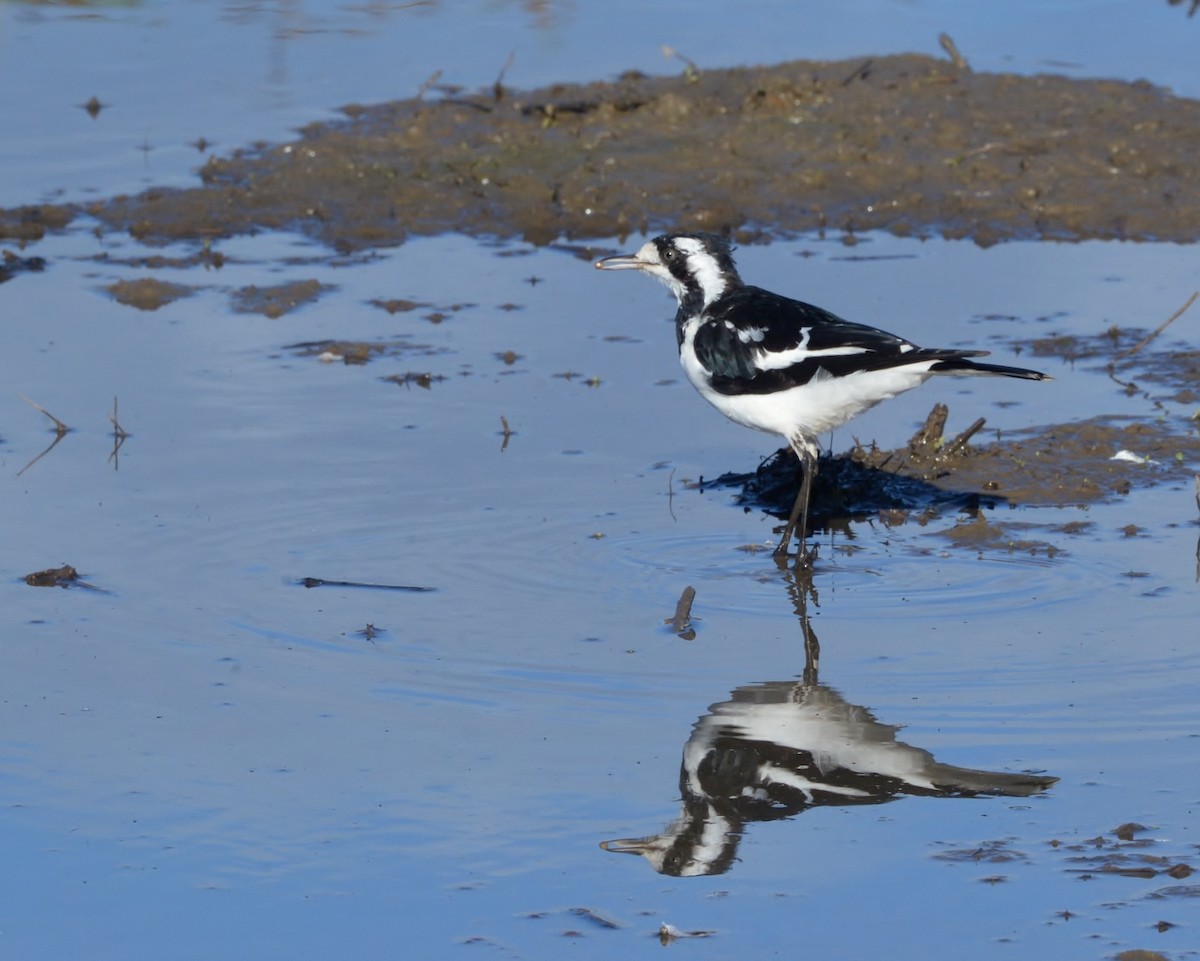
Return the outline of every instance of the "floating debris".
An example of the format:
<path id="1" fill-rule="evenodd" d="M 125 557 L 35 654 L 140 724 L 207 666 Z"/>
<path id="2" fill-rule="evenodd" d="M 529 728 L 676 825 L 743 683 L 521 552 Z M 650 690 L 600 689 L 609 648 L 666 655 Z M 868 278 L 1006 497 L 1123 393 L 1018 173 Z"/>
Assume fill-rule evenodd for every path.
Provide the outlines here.
<path id="1" fill-rule="evenodd" d="M 396 374 L 385 377 L 385 381 L 398 384 L 402 386 L 410 386 L 414 384 L 422 389 L 429 390 L 434 382 L 441 382 L 446 380 L 446 376 L 429 372 L 414 372 L 410 371 L 403 374 Z"/>
<path id="2" fill-rule="evenodd" d="M 0 254 L 0 284 L 10 280 L 16 275 L 23 272 L 43 272 L 46 266 L 46 262 L 44 258 L 36 256 L 32 257 L 22 257 L 8 250 L 3 250 Z"/>
<path id="3" fill-rule="evenodd" d="M 375 638 L 385 631 L 370 622 L 361 629 L 356 632 L 356 635 L 362 637 L 370 642 L 374 643 Z"/>
<path id="4" fill-rule="evenodd" d="M 27 585 L 37 587 L 67 587 L 72 583 L 78 580 L 78 571 L 68 563 L 56 568 L 47 569 L 28 574 L 24 579 Z"/>
<path id="5" fill-rule="evenodd" d="M 1121 449 L 1109 459 L 1111 460 L 1128 462 L 1140 464 L 1154 464 L 1159 463 L 1146 455 L 1140 455 L 1125 449 Z"/>
<path id="6" fill-rule="evenodd" d="M 569 910 L 570 915 L 582 918 L 603 929 L 608 930 L 619 930 L 622 926 L 618 923 L 604 916 L 594 909 L 583 907 L 576 907 Z"/>
<path id="7" fill-rule="evenodd" d="M 706 938 L 714 936 L 716 932 L 712 930 L 701 930 L 685 931 L 664 921 L 659 928 L 658 937 L 661 943 L 665 946 L 677 939 L 694 938 Z"/>
<path id="8" fill-rule="evenodd" d="M 363 588 L 367 589 L 390 590 L 408 592 L 432 592 L 438 590 L 433 587 L 425 586 L 378 584 L 337 580 L 331 580 L 314 577 L 305 577 L 296 582 L 306 588 L 312 588 L 324 586 Z"/>
<path id="9" fill-rule="evenodd" d="M 102 110 L 109 106 L 110 104 L 102 103 L 94 94 L 89 100 L 78 106 L 94 119 L 98 117 Z"/>
<path id="10" fill-rule="evenodd" d="M 670 625 L 671 630 L 684 640 L 694 640 L 697 635 L 692 623 L 691 610 L 696 593 L 694 587 L 690 586 L 685 587 L 677 603 L 673 616 L 664 619 L 664 623 Z"/>

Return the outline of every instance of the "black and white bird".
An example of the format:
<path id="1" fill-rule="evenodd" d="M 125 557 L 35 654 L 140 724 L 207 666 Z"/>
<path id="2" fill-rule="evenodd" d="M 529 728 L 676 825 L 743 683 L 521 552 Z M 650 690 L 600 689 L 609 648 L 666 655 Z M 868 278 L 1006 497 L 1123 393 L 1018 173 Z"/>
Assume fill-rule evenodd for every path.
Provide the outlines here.
<path id="1" fill-rule="evenodd" d="M 985 356 L 988 351 L 923 348 L 883 330 L 843 320 L 827 310 L 743 283 L 736 268 L 728 240 L 710 233 L 661 235 L 649 241 L 634 254 L 603 258 L 594 265 L 601 270 L 638 269 L 666 284 L 677 298 L 676 331 L 680 360 L 690 382 L 718 411 L 739 424 L 782 436 L 799 457 L 804 472 L 800 489 L 775 554 L 784 556 L 799 521 L 797 568 L 811 567 L 813 557 L 806 545 L 809 500 L 817 465 L 818 437 L 881 402 L 916 387 L 938 373 L 987 374 L 1038 380 L 1052 379 L 1038 371 L 976 362 L 969 358 Z"/>

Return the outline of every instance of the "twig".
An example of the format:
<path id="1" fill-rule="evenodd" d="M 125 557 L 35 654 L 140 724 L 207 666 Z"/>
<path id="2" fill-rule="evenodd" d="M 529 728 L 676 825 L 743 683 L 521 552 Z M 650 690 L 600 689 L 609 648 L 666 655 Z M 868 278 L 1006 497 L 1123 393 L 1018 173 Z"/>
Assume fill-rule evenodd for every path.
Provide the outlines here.
<path id="1" fill-rule="evenodd" d="M 384 584 L 377 584 L 340 580 L 332 580 L 314 577 L 303 577 L 296 583 L 306 588 L 314 588 L 323 586 L 348 587 L 407 592 L 417 592 L 422 593 L 437 591 L 435 587 L 423 586 Z"/>
<path id="2" fill-rule="evenodd" d="M 955 455 L 965 448 L 971 437 L 984 427 L 986 422 L 985 418 L 980 417 L 969 427 L 956 436 L 943 450 L 943 456 L 950 457 Z"/>
<path id="3" fill-rule="evenodd" d="M 71 428 L 43 407 L 22 394 L 18 396 L 36 410 L 42 413 L 55 423 L 56 433 L 59 437 L 69 432 Z"/>
<path id="4" fill-rule="evenodd" d="M 952 38 L 946 32 L 939 34 L 938 41 L 940 45 L 957 68 L 964 71 L 970 72 L 971 68 L 968 62 L 958 49 Z"/>
<path id="5" fill-rule="evenodd" d="M 686 640 L 694 640 L 696 633 L 691 621 L 691 609 L 696 593 L 694 587 L 689 585 L 683 591 L 677 603 L 674 615 L 666 621 L 677 635 Z"/>
<path id="6" fill-rule="evenodd" d="M 114 396 L 113 411 L 108 417 L 114 429 L 114 437 L 122 441 L 130 435 L 121 427 L 118 418 L 118 398 Z"/>
<path id="7" fill-rule="evenodd" d="M 508 70 L 512 65 L 515 59 L 515 49 L 510 52 L 506 61 L 502 67 L 493 85 L 493 94 L 496 101 L 502 100 L 505 95 L 505 88 L 503 84 L 504 77 Z"/>
<path id="8" fill-rule="evenodd" d="M 27 470 L 52 451 L 63 438 L 65 433 L 56 432 L 54 437 L 49 446 L 30 461 L 17 473 L 18 477 L 22 476 Z"/>
<path id="9" fill-rule="evenodd" d="M 118 401 L 114 395 L 113 413 L 109 415 L 109 419 L 113 426 L 113 447 L 107 460 L 114 465 L 114 470 L 119 470 L 119 452 L 125 441 L 130 436 L 121 426 L 118 419 Z"/>
<path id="10" fill-rule="evenodd" d="M 418 89 L 415 99 L 419 101 L 423 99 L 424 95 L 438 83 L 442 75 L 443 70 L 439 69 L 433 72 L 428 79 L 423 82 Z"/>
<path id="11" fill-rule="evenodd" d="M 948 416 L 948 407 L 940 402 L 935 403 L 921 428 L 911 437 L 908 443 L 908 448 L 911 455 L 915 457 L 922 456 L 938 445 L 942 438 Z"/>
<path id="12" fill-rule="evenodd" d="M 700 70 L 696 63 L 673 48 L 667 45 L 663 45 L 661 49 L 665 58 L 669 59 L 674 58 L 679 60 L 685 64 L 685 77 L 688 83 L 692 83 L 699 79 L 700 74 Z"/>
<path id="13" fill-rule="evenodd" d="M 1117 355 L 1118 358 L 1126 358 L 1138 352 L 1153 340 L 1180 316 L 1190 308 L 1200 295 L 1200 291 L 1195 291 L 1189 298 L 1184 305 L 1176 311 L 1156 329 L 1135 345 L 1127 350 Z"/>
<path id="14" fill-rule="evenodd" d="M 841 86 L 848 86 L 856 80 L 865 79 L 870 73 L 874 63 L 873 58 L 868 58 L 851 73 L 842 80 Z"/>

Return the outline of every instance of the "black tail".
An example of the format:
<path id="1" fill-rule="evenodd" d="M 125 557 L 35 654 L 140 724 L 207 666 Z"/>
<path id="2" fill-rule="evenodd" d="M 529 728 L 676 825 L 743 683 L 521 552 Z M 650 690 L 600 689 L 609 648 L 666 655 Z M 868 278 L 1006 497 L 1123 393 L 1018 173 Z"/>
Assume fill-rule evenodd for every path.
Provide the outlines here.
<path id="1" fill-rule="evenodd" d="M 982 351 L 976 352 L 964 352 L 960 355 L 948 357 L 935 363 L 930 369 L 933 373 L 965 373 L 999 375 L 1039 381 L 1052 380 L 1053 376 L 1029 369 L 978 362 L 968 359 L 969 356 L 978 356 L 987 353 Z"/>

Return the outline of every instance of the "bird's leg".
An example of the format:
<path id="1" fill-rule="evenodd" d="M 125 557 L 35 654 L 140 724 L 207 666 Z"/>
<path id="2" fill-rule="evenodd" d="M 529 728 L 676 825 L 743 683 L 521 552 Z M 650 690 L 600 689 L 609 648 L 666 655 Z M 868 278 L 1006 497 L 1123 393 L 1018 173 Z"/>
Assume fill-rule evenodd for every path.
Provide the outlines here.
<path id="1" fill-rule="evenodd" d="M 813 479 L 817 469 L 817 459 L 816 452 L 803 443 L 793 443 L 793 448 L 800 459 L 803 475 L 799 491 L 780 542 L 774 553 L 777 557 L 786 555 L 789 544 L 799 522 L 797 538 L 799 542 L 796 564 L 796 570 L 807 570 L 811 568 L 815 559 L 815 550 L 810 552 L 807 545 L 808 515 Z"/>
<path id="2" fill-rule="evenodd" d="M 797 500 L 802 503 L 798 537 L 799 541 L 795 566 L 797 571 L 810 571 L 816 559 L 816 549 L 815 545 L 810 549 L 807 541 L 809 528 L 808 520 L 812 488 L 817 470 L 817 457 L 815 452 L 806 448 L 805 455 L 801 458 L 804 474 Z"/>

